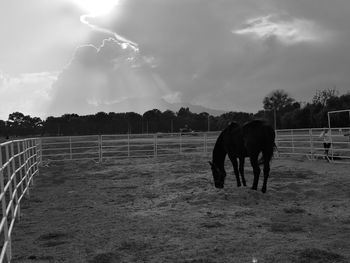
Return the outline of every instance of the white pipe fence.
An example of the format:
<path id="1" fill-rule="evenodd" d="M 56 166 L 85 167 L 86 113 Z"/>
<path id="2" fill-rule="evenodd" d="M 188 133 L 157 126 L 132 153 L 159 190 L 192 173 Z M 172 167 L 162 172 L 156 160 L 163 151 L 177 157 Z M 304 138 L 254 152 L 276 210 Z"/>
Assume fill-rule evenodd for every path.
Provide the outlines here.
<path id="1" fill-rule="evenodd" d="M 11 247 L 11 236 L 16 219 L 20 219 L 20 203 L 25 195 L 29 196 L 29 188 L 33 183 L 33 177 L 39 173 L 40 151 L 40 139 L 26 139 L 20 140 L 10 141 L 0 144 L 0 189 L 1 213 L 0 232 L 1 236 L 0 241 L 1 250 L 0 259 L 0 263 L 5 262 L 10 262 L 12 256 Z"/>
<path id="2" fill-rule="evenodd" d="M 278 154 L 282 156 L 306 156 L 308 159 L 313 160 L 321 158 L 326 158 L 323 144 L 323 140 L 320 136 L 324 128 L 316 128 L 312 129 L 294 129 L 276 130 L 276 143 L 278 150 Z M 345 128 L 334 128 L 330 129 L 331 146 L 329 150 L 329 157 L 327 158 L 330 162 L 339 163 L 346 163 L 350 164 L 350 127 Z"/>
<path id="3" fill-rule="evenodd" d="M 219 132 L 194 132 L 190 133 L 168 133 L 146 134 L 101 135 L 62 137 L 49 137 L 41 138 L 42 158 L 43 162 L 51 162 L 73 160 L 93 160 L 97 162 L 114 159 L 140 157 L 151 157 L 164 156 L 178 154 L 211 154 Z M 311 160 L 324 157 L 323 139 L 319 137 L 323 129 L 316 128 L 314 129 L 301 129 L 277 130 L 276 135 L 277 155 L 282 157 L 287 155 L 304 156 Z M 329 153 L 329 160 L 333 162 L 343 162 L 350 163 L 350 140 L 347 134 L 350 133 L 350 128 L 331 129 L 332 144 Z"/>
<path id="4" fill-rule="evenodd" d="M 146 134 L 98 135 L 87 136 L 59 137 L 49 137 L 41 138 L 42 156 L 43 162 L 51 162 L 73 160 L 93 160 L 97 162 L 114 159 L 140 157 L 151 157 L 164 156 L 178 154 L 206 154 L 212 150 L 216 141 L 219 132 L 197 133 L 168 133 Z"/>

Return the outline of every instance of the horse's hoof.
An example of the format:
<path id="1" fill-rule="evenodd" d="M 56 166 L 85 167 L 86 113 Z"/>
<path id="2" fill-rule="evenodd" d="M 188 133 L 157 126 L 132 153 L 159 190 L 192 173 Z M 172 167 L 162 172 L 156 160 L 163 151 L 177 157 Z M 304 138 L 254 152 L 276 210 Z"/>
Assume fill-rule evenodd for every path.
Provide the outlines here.
<path id="1" fill-rule="evenodd" d="M 266 188 L 263 188 L 261 189 L 262 193 L 266 193 Z"/>
<path id="2" fill-rule="evenodd" d="M 237 184 L 237 187 L 241 187 L 241 184 Z"/>
<path id="3" fill-rule="evenodd" d="M 253 187 L 250 189 L 254 190 L 257 190 L 257 187 Z"/>

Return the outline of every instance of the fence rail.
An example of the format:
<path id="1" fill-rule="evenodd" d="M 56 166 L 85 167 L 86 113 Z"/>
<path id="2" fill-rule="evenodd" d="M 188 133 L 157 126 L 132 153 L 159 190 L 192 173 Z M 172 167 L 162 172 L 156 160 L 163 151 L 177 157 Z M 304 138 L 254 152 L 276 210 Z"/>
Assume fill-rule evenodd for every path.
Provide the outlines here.
<path id="1" fill-rule="evenodd" d="M 29 188 L 32 183 L 33 185 L 33 177 L 39 173 L 39 165 L 41 152 L 38 146 L 40 143 L 40 139 L 27 139 L 23 140 L 19 140 L 11 141 L 0 144 L 0 200 L 1 204 L 0 241 L 1 249 L 0 258 L 0 262 L 10 262 L 11 258 L 11 236 L 16 219 L 20 219 L 20 204 L 25 195 L 29 195 Z"/>

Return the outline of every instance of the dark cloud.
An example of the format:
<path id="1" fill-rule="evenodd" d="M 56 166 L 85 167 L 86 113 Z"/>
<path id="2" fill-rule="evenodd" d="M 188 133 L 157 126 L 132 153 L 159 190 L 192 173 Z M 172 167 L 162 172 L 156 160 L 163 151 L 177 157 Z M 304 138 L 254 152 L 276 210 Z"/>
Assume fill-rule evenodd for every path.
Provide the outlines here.
<path id="1" fill-rule="evenodd" d="M 71 105 L 76 106 L 79 99 L 84 103 L 93 97 L 99 103 L 126 97 L 158 96 L 158 98 L 172 96 L 185 102 L 199 103 L 205 106 L 219 109 L 255 111 L 262 108 L 262 98 L 275 89 L 284 89 L 298 100 L 310 100 L 316 90 L 335 86 L 342 92 L 349 90 L 350 57 L 348 53 L 350 46 L 350 34 L 346 26 L 350 23 L 348 13 L 350 2 L 346 0 L 338 0 L 330 2 L 325 0 L 316 1 L 270 0 L 261 2 L 242 0 L 220 0 L 216 1 L 204 0 L 130 0 L 122 2 L 112 19 L 90 19 L 89 22 L 113 32 L 137 44 L 139 49 L 138 54 L 111 41 L 107 41 L 99 50 L 89 47 L 78 49 L 72 64 L 63 72 L 55 86 L 57 91 L 56 102 L 66 97 L 60 94 L 68 94 L 68 90 L 78 88 Z M 246 28 L 252 31 L 248 34 L 238 34 L 237 30 Z M 267 30 L 267 34 L 260 34 L 262 30 Z M 256 19 L 255 23 L 249 23 L 252 19 Z"/>

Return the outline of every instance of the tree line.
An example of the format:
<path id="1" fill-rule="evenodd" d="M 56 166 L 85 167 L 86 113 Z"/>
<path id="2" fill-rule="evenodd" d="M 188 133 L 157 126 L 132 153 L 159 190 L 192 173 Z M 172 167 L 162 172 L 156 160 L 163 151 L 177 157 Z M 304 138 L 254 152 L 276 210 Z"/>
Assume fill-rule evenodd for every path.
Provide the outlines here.
<path id="1" fill-rule="evenodd" d="M 6 121 L 0 119 L 0 136 L 8 137 L 41 136 L 56 136 L 104 134 L 119 134 L 132 133 L 136 134 L 145 133 L 168 132 L 179 132 L 180 130 L 195 131 L 215 131 L 224 129 L 230 121 L 235 121 L 241 124 L 253 119 L 266 119 L 270 124 L 278 129 L 303 128 L 323 127 L 328 125 L 327 112 L 333 110 L 350 109 L 350 93 L 340 95 L 336 89 L 327 89 L 323 90 L 318 90 L 310 102 L 298 102 L 283 90 L 277 90 L 273 91 L 262 100 L 263 109 L 254 114 L 243 112 L 228 112 L 218 116 L 213 116 L 205 112 L 199 113 L 193 113 L 187 108 L 180 108 L 178 112 L 167 110 L 163 112 L 157 109 L 150 110 L 141 115 L 133 112 L 119 113 L 111 112 L 109 113 L 101 112 L 91 115 L 80 116 L 76 114 L 65 114 L 59 117 L 50 116 L 43 120 L 37 117 L 32 117 L 19 112 L 11 113 Z M 332 119 L 332 127 L 350 127 L 350 120 L 349 113 L 335 115 Z"/>

